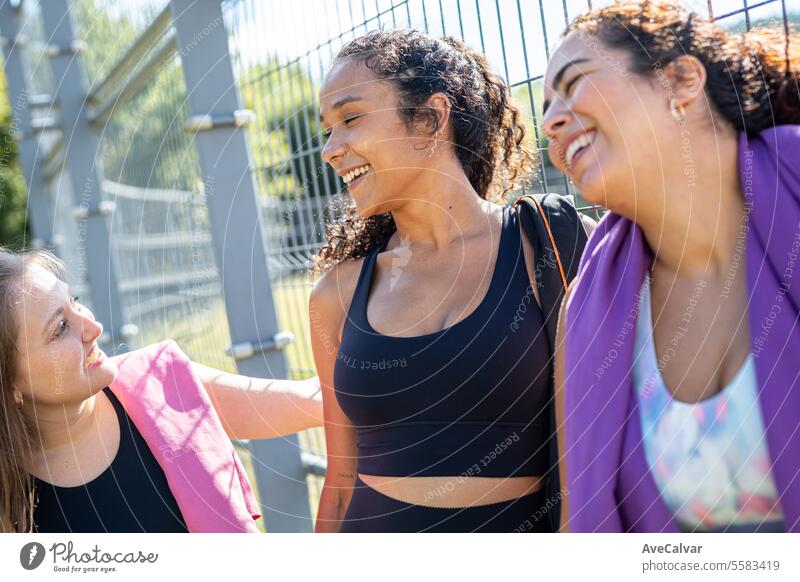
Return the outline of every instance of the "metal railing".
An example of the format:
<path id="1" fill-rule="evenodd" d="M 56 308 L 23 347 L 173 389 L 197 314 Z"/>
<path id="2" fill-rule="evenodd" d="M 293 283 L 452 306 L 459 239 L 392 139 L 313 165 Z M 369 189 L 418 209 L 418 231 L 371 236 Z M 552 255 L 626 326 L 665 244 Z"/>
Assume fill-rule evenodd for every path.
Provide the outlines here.
<path id="1" fill-rule="evenodd" d="M 549 164 L 546 145 L 537 129 L 542 107 L 542 81 L 548 57 L 568 19 L 589 8 L 611 3 L 594 0 L 229 0 L 154 0 L 120 3 L 109 0 L 28 0 L 13 4 L 0 0 L 0 21 L 12 107 L 19 126 L 20 155 L 29 190 L 29 213 L 36 244 L 54 249 L 69 266 L 69 280 L 110 331 L 108 340 L 120 351 L 173 336 L 192 358 L 210 365 L 255 376 L 304 378 L 314 374 L 307 306 L 314 278 L 307 273 L 310 258 L 323 241 L 325 226 L 343 184 L 319 159 L 323 141 L 318 124 L 317 91 L 333 56 L 348 41 L 372 29 L 414 27 L 437 35 L 450 34 L 483 51 L 510 87 L 543 159 L 533 190 L 574 194 L 580 208 L 589 212 L 570 183 Z M 309 531 L 325 470 L 325 445 L 321 429 L 292 438 L 249 443 L 245 456 L 252 466 L 269 531 Z M 787 15 L 786 0 L 687 0 L 687 4 L 735 29 Z"/>

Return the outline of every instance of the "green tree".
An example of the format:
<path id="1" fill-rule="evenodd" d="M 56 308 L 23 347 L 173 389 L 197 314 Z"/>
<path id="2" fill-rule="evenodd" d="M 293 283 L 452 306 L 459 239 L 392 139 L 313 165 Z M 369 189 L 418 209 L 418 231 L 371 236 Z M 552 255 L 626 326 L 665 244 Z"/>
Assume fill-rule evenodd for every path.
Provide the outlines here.
<path id="1" fill-rule="evenodd" d="M 271 57 L 265 63 L 253 66 L 242 75 L 240 84 L 244 106 L 256 113 L 256 122 L 249 127 L 249 140 L 253 161 L 256 166 L 260 193 L 285 199 L 323 194 L 327 191 L 334 193 L 340 188 L 339 180 L 332 170 L 322 163 L 319 152 L 313 150 L 320 142 L 320 128 L 316 104 L 318 88 L 298 64 L 282 64 L 277 57 Z"/>
<path id="2" fill-rule="evenodd" d="M 534 107 L 536 121 L 541 122 L 543 101 L 543 87 L 542 80 L 538 80 L 515 87 L 512 91 L 512 96 L 515 104 L 522 111 L 523 119 L 526 129 L 526 138 L 530 147 L 540 149 L 539 162 L 546 166 L 552 165 L 548 155 L 547 147 L 548 143 L 547 137 L 539 130 L 537 143 L 536 123 L 534 121 Z"/>
<path id="3" fill-rule="evenodd" d="M 133 96 L 114 106 L 113 112 L 102 130 L 102 160 L 104 176 L 110 180 L 134 186 L 186 190 L 196 190 L 200 179 L 196 154 L 191 136 L 183 131 L 183 124 L 187 117 L 184 80 L 178 56 L 162 65 Z M 94 84 L 101 80 L 136 39 L 140 32 L 123 10 L 113 10 L 113 4 L 107 0 L 82 0 L 74 3 L 73 17 L 81 37 L 86 41 L 87 49 L 83 54 L 88 79 Z M 149 22 L 153 18 L 145 18 L 142 22 Z M 158 50 L 155 44 L 150 50 Z"/>

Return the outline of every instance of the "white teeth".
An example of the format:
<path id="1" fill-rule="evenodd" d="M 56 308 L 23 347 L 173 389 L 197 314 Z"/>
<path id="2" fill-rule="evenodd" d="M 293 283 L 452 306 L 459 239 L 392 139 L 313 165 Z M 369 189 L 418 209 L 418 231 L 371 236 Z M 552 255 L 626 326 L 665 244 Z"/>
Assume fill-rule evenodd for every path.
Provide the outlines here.
<path id="1" fill-rule="evenodd" d="M 592 132 L 587 134 L 583 134 L 571 142 L 567 150 L 565 157 L 565 162 L 567 166 L 570 166 L 575 155 L 581 148 L 591 145 L 595 139 L 596 133 Z"/>
<path id="2" fill-rule="evenodd" d="M 370 165 L 366 165 L 352 170 L 342 177 L 343 181 L 347 184 L 357 177 L 368 171 L 370 169 Z"/>

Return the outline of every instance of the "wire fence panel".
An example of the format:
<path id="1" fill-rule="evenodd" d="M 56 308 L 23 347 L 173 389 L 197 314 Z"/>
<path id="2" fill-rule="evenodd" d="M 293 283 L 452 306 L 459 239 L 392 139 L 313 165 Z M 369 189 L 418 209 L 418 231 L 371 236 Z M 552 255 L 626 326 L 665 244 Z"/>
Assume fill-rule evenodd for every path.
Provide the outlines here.
<path id="1" fill-rule="evenodd" d="M 93 309 L 89 284 L 87 280 L 88 270 L 85 251 L 85 246 L 87 241 L 86 232 L 74 215 L 75 208 L 71 182 L 69 178 L 68 170 L 63 169 L 51 179 L 48 185 L 53 211 L 53 231 L 60 241 L 59 248 L 59 254 L 66 267 L 64 277 L 70 287 L 70 291 L 73 295 L 80 296 L 81 303 L 91 310 Z"/>
<path id="2" fill-rule="evenodd" d="M 46 37 L 42 20 L 42 3 L 38 0 L 32 0 L 21 3 L 18 36 L 23 44 L 22 54 L 27 75 L 27 92 L 23 97 L 27 99 L 31 108 L 32 123 L 39 125 L 52 124 L 52 129 L 38 132 L 36 163 L 41 165 L 47 200 L 51 208 L 53 242 L 58 241 L 58 253 L 66 265 L 64 276 L 73 294 L 81 296 L 81 300 L 87 307 L 92 308 L 90 288 L 86 277 L 85 232 L 74 215 L 75 199 L 68 171 L 64 166 L 63 151 L 63 130 L 59 122 L 60 112 L 57 103 L 53 103 L 52 96 L 55 90 L 52 71 L 47 54 L 50 39 Z"/>
<path id="3" fill-rule="evenodd" d="M 117 61 L 131 45 L 135 38 L 149 26 L 158 14 L 168 7 L 170 0 L 136 0 L 136 2 L 120 2 L 116 0 L 71 0 L 71 14 L 76 27 L 81 31 L 81 38 L 86 41 L 82 53 L 88 81 L 92 84 L 105 77 Z"/>
<path id="4" fill-rule="evenodd" d="M 208 193 L 202 181 L 196 149 L 191 136 L 182 129 L 187 118 L 185 85 L 178 55 L 172 54 L 151 72 L 135 68 L 124 81 L 135 88 L 115 96 L 115 88 L 110 88 L 112 106 L 100 129 L 104 181 L 102 188 L 104 199 L 115 202 L 111 233 L 112 252 L 118 270 L 120 293 L 127 321 L 140 329 L 132 347 L 138 347 L 169 338 L 175 339 L 193 360 L 227 371 L 235 371 L 234 361 L 224 353 L 230 342 L 219 277 L 212 248 L 205 197 Z M 83 36 L 93 40 L 97 50 L 108 40 L 102 27 L 110 19 L 122 24 L 122 31 L 139 31 L 148 23 L 141 13 L 130 15 L 93 0 L 79 2 Z M 142 63 L 169 44 L 171 31 L 167 29 L 141 57 Z M 152 16 L 169 2 L 154 2 L 141 9 Z M 98 61 L 94 66 L 108 70 L 104 62 Z M 134 42 L 135 33 L 127 37 L 129 47 Z M 142 80 L 131 83 L 135 75 L 141 76 Z"/>
<path id="5" fill-rule="evenodd" d="M 23 13 L 20 28 L 18 32 L 27 42 L 23 53 L 25 57 L 28 73 L 28 89 L 33 94 L 51 94 L 53 89 L 52 73 L 45 55 L 45 48 L 47 44 L 41 20 L 41 4 L 39 0 L 25 2 L 20 6 Z"/>

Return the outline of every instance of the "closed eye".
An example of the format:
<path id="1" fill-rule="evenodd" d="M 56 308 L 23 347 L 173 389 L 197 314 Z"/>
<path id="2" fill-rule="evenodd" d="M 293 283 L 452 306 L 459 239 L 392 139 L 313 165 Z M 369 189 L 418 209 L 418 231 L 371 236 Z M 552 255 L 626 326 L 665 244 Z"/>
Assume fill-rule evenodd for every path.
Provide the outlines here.
<path id="1" fill-rule="evenodd" d="M 574 87 L 577 81 L 583 78 L 584 74 L 578 74 L 571 79 L 564 87 L 564 92 L 566 96 L 569 96 L 573 87 Z"/>
<path id="2" fill-rule="evenodd" d="M 346 125 L 347 125 L 363 116 L 363 115 L 358 115 L 347 117 L 341 122 Z M 326 130 L 328 131 L 323 131 L 322 135 L 326 140 L 330 138 L 332 130 Z"/>

